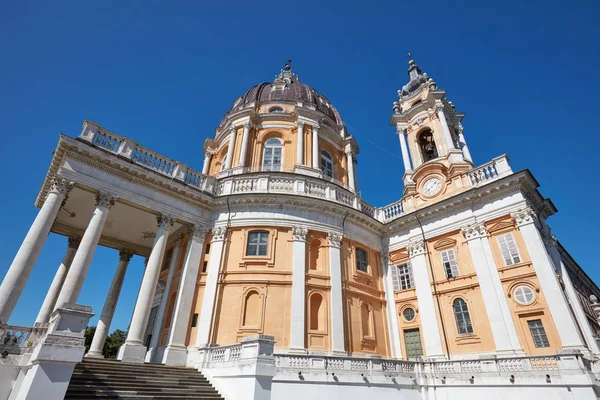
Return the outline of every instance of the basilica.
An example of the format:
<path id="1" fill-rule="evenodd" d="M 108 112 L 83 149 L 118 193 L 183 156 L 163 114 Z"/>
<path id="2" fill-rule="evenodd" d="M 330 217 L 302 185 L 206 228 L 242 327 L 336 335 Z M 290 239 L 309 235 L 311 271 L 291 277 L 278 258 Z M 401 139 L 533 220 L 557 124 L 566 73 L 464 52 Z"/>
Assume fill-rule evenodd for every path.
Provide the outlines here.
<path id="1" fill-rule="evenodd" d="M 462 127 L 463 116 L 435 81 L 410 59 L 407 83 L 400 88 L 390 116 L 391 131 L 397 135 L 403 161 L 403 196 L 385 207 L 372 205 L 361 198 L 357 176 L 358 143 L 329 99 L 298 79 L 289 61 L 272 82 L 259 83 L 234 100 L 211 137 L 205 140 L 199 169 L 176 161 L 87 119 L 78 137 L 61 135 L 35 204 L 40 209 L 0 286 L 0 367 L 0 399 L 119 398 L 223 398 L 227 400 L 362 398 L 441 400 L 468 399 L 597 399 L 600 392 L 600 291 L 554 236 L 547 221 L 558 209 L 536 189 L 540 186 L 529 170 L 513 171 L 506 154 L 475 166 L 466 140 L 482 140 Z M 66 250 L 32 328 L 10 326 L 10 317 L 31 272 L 50 232 L 64 236 Z M 125 366 L 136 374 L 178 371 L 201 376 L 216 394 L 194 397 L 134 397 L 151 386 L 134 390 L 105 377 Z M 144 257 L 146 264 L 127 335 L 115 361 L 105 361 L 102 352 L 130 258 Z M 101 311 L 77 303 L 97 246 L 114 248 L 117 268 Z M 84 355 L 83 332 L 93 313 L 100 317 L 90 349 Z M 85 375 L 86 385 L 76 383 Z"/>

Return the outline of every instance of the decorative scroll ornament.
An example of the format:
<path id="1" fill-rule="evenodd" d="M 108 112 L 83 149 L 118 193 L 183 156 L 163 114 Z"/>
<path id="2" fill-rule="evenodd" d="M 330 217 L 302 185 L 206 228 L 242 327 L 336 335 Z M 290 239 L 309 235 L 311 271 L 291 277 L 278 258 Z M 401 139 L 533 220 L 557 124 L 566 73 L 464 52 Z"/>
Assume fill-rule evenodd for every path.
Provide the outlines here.
<path id="1" fill-rule="evenodd" d="M 306 241 L 307 236 L 308 232 L 308 228 L 299 226 L 292 226 L 292 230 L 293 240 L 296 241 Z"/>
<path id="2" fill-rule="evenodd" d="M 131 251 L 127 250 L 121 250 L 119 253 L 120 261 L 122 261 L 129 262 L 133 256 L 133 254 Z"/>
<path id="3" fill-rule="evenodd" d="M 79 238 L 73 237 L 69 237 L 68 240 L 68 248 L 72 248 L 77 249 L 80 243 L 81 239 Z"/>
<path id="4" fill-rule="evenodd" d="M 103 192 L 99 192 L 96 196 L 96 207 L 102 207 L 110 209 L 115 205 L 116 201 L 116 197 L 109 193 Z"/>
<path id="5" fill-rule="evenodd" d="M 193 240 L 202 241 L 203 241 L 208 231 L 209 230 L 204 227 L 199 225 L 195 225 L 190 228 L 189 233 Z"/>
<path id="6" fill-rule="evenodd" d="M 219 241 L 224 240 L 225 237 L 227 233 L 227 227 L 223 226 L 219 226 L 221 227 L 217 227 L 213 228 L 212 232 L 213 234 L 213 241 Z"/>
<path id="7" fill-rule="evenodd" d="M 531 207 L 526 207 L 510 214 L 512 218 L 519 227 L 527 224 L 534 223 L 537 219 L 536 213 L 534 211 Z"/>
<path id="8" fill-rule="evenodd" d="M 469 240 L 486 237 L 487 233 L 484 223 L 479 222 L 468 226 L 462 227 L 461 230 L 466 239 Z"/>
<path id="9" fill-rule="evenodd" d="M 157 218 L 157 224 L 159 229 L 163 229 L 167 231 L 168 232 L 170 231 L 174 224 L 174 219 L 170 217 L 163 214 L 159 214 L 156 218 Z"/>
<path id="10" fill-rule="evenodd" d="M 330 247 L 334 247 L 339 248 L 341 244 L 341 242 L 343 238 L 342 234 L 335 232 L 329 232 L 328 239 L 328 244 Z"/>
<path id="11" fill-rule="evenodd" d="M 73 187 L 73 182 L 69 181 L 66 179 L 58 177 L 57 178 L 56 176 L 52 178 L 51 183 L 51 187 L 50 192 L 56 192 L 56 193 L 64 195 L 65 197 L 66 198 Z"/>
<path id="12" fill-rule="evenodd" d="M 409 252 L 409 256 L 412 258 L 425 253 L 425 245 L 424 241 L 417 241 L 409 244 L 408 248 Z"/>

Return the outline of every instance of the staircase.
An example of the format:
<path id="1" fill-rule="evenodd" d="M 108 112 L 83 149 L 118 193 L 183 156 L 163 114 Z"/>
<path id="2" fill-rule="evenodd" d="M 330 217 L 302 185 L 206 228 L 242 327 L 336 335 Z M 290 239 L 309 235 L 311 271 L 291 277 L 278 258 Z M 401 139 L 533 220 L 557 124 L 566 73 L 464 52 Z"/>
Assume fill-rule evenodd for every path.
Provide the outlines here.
<path id="1" fill-rule="evenodd" d="M 179 367 L 171 367 L 158 364 L 136 364 L 96 359 L 84 359 L 83 363 L 76 364 L 65 398 L 81 400 L 92 399 L 112 399 L 141 400 L 159 399 L 163 400 L 172 399 L 201 399 L 218 400 L 223 398 L 203 375 L 195 369 Z"/>

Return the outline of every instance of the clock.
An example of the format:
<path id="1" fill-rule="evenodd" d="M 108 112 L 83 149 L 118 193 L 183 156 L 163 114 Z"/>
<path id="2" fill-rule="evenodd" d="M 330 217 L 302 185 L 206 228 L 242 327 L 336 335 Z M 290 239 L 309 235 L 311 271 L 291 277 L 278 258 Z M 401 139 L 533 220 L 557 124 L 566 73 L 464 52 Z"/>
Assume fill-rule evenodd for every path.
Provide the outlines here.
<path id="1" fill-rule="evenodd" d="M 442 187 L 442 183 L 440 179 L 436 177 L 433 177 L 424 182 L 422 191 L 424 195 L 428 196 L 432 196 L 436 194 L 440 191 Z"/>

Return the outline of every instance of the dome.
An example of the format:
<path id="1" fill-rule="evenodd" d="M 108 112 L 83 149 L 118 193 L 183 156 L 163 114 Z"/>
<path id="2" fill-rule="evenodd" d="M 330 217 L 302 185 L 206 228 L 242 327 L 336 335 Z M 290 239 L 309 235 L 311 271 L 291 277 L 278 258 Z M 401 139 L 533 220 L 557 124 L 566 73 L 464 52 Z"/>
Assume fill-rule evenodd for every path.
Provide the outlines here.
<path id="1" fill-rule="evenodd" d="M 227 112 L 220 125 L 224 123 L 228 116 L 235 112 L 251 107 L 256 107 L 270 103 L 290 103 L 294 104 L 301 102 L 303 107 L 311 109 L 315 109 L 328 117 L 337 125 L 341 127 L 344 125 L 340 115 L 337 110 L 326 97 L 320 94 L 314 89 L 307 85 L 299 82 L 298 76 L 292 72 L 290 65 L 290 60 L 272 83 L 266 82 L 256 85 L 247 90 L 245 94 L 237 99 L 234 103 L 233 107 Z"/>

